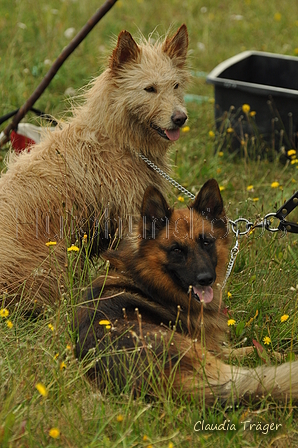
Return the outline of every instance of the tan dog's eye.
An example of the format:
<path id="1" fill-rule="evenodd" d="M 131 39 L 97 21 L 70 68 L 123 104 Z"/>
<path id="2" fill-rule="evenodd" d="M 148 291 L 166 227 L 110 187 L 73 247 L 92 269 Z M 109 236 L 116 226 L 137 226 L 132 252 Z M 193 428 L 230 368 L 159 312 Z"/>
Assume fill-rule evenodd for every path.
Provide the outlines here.
<path id="1" fill-rule="evenodd" d="M 151 93 L 156 93 L 156 88 L 154 86 L 151 86 L 147 87 L 144 89 L 145 91 L 150 93 L 153 92 Z"/>

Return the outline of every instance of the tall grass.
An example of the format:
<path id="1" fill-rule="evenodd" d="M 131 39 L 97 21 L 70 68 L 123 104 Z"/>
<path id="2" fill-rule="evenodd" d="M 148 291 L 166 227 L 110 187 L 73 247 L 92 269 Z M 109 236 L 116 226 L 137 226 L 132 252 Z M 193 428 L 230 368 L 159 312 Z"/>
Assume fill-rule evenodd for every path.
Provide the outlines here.
<path id="1" fill-rule="evenodd" d="M 107 381 L 106 391 L 102 393 L 86 380 L 85 374 L 93 359 L 81 364 L 73 356 L 74 336 L 72 330 L 73 302 L 78 290 L 88 282 L 95 271 L 94 267 L 85 265 L 84 280 L 65 291 L 57 310 L 47 309 L 42 317 L 28 317 L 21 305 L 8 316 L 0 318 L 0 444 L 4 447 L 171 447 L 211 447 L 217 444 L 221 447 L 297 446 L 297 409 L 290 403 L 285 406 L 260 398 L 258 406 L 227 407 L 218 403 L 211 409 L 204 409 L 195 395 L 190 402 L 181 397 L 159 394 L 158 399 L 149 402 L 142 394 L 135 400 L 128 387 L 121 393 L 115 393 Z M 147 35 L 155 28 L 163 35 L 171 25 L 175 27 L 185 21 L 190 32 L 190 62 L 194 77 L 188 93 L 200 96 L 188 102 L 189 118 L 189 131 L 182 134 L 172 153 L 173 176 L 194 193 L 209 177 L 215 177 L 220 184 L 229 217 L 233 220 L 242 215 L 252 222 L 277 209 L 298 187 L 296 165 L 281 165 L 277 157 L 252 159 L 242 155 L 236 156 L 222 149 L 215 130 L 214 117 L 213 88 L 205 83 L 205 75 L 219 62 L 246 49 L 252 49 L 292 55 L 297 54 L 298 4 L 291 2 L 249 0 L 224 2 L 216 0 L 165 1 L 119 0 L 115 6 L 65 63 L 35 106 L 49 113 L 60 116 L 69 108 L 67 88 L 79 89 L 100 72 L 111 48 L 111 38 L 123 29 Z M 250 346 L 255 340 L 263 346 L 263 356 L 274 363 L 293 358 L 297 352 L 297 301 L 298 297 L 297 272 L 298 263 L 297 236 L 289 234 L 285 236 L 256 229 L 253 233 L 240 238 L 240 252 L 223 298 L 236 325 L 229 327 L 232 343 L 238 346 Z M 73 26 L 77 32 L 100 5 L 97 1 L 80 2 L 73 0 L 23 0 L 11 2 L 0 1 L 0 79 L 0 116 L 20 106 L 39 83 L 53 61 L 69 41 L 63 32 Z M 233 423 L 237 430 L 194 431 L 195 423 L 203 420 L 210 424 Z M 249 420 L 255 424 L 282 423 L 278 431 L 245 430 L 241 422 Z M 253 368 L 263 362 L 255 349 L 243 362 Z M 39 382 L 46 387 L 45 397 L 35 387 Z M 173 190 L 170 200 L 178 203 L 179 192 Z M 53 428 L 59 428 L 59 438 L 51 437 Z M 71 254 L 73 263 L 80 254 Z M 290 316 L 286 321 L 280 322 L 283 315 Z M 279 182 L 279 187 L 272 188 L 272 182 Z M 268 345 L 263 342 L 267 336 L 271 341 Z M 297 211 L 291 219 L 297 221 Z M 3 148 L 1 158 L 7 152 Z"/>

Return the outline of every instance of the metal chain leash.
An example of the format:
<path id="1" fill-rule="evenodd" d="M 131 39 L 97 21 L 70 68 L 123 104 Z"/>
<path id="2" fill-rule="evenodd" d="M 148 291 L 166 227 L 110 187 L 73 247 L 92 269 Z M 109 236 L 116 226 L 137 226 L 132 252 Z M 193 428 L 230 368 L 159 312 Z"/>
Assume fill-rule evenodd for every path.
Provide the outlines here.
<path id="1" fill-rule="evenodd" d="M 192 199 L 195 199 L 195 195 L 190 192 L 176 181 L 161 169 L 154 164 L 150 159 L 146 158 L 143 154 L 139 153 L 139 157 L 150 167 L 155 171 L 162 177 L 166 179 L 167 181 L 184 194 Z"/>
<path id="2" fill-rule="evenodd" d="M 272 212 L 265 215 L 265 216 L 260 222 L 254 223 L 244 218 L 240 217 L 234 221 L 229 219 L 228 221 L 236 238 L 236 242 L 230 253 L 230 259 L 228 264 L 225 278 L 221 287 L 223 290 L 231 273 L 239 251 L 239 236 L 242 236 L 252 232 L 254 229 L 259 228 L 272 232 L 282 231 L 287 232 L 298 233 L 298 224 L 286 221 L 285 218 L 294 208 L 298 206 L 298 190 L 292 197 L 276 212 Z M 190 192 L 153 163 L 150 159 L 146 158 L 143 154 L 139 153 L 139 157 L 150 167 L 171 184 L 185 195 L 194 200 L 196 196 Z M 280 222 L 278 227 L 271 227 L 272 222 L 272 218 L 278 218 Z M 240 230 L 240 225 L 244 223 L 245 225 L 245 230 Z"/>

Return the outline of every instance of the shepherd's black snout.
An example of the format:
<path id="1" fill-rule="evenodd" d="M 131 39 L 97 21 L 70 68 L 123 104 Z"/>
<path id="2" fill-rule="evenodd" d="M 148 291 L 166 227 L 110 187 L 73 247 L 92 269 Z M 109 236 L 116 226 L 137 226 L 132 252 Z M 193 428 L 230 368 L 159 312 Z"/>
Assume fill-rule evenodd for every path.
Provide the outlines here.
<path id="1" fill-rule="evenodd" d="M 209 272 L 205 272 L 197 275 L 197 283 L 201 286 L 208 286 L 212 285 L 215 279 L 216 278 L 212 275 L 213 274 Z"/>
<path id="2" fill-rule="evenodd" d="M 187 116 L 184 112 L 178 111 L 175 111 L 171 117 L 172 122 L 177 126 L 181 127 L 185 122 L 187 120 Z"/>

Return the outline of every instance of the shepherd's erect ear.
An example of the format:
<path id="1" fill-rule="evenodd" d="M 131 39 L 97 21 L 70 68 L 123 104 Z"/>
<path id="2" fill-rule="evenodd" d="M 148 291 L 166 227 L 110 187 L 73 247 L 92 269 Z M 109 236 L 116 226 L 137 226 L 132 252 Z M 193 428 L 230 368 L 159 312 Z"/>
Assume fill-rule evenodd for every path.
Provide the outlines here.
<path id="1" fill-rule="evenodd" d="M 182 24 L 178 30 L 172 38 L 167 37 L 162 46 L 163 50 L 175 63 L 178 67 L 182 68 L 184 65 L 186 60 L 188 45 L 188 34 L 186 24 Z"/>
<path id="2" fill-rule="evenodd" d="M 142 221 L 140 224 L 140 233 L 146 238 L 155 238 L 159 230 L 160 230 L 166 226 L 172 214 L 172 210 L 167 203 L 165 199 L 159 190 L 153 186 L 149 186 L 145 191 L 141 208 L 141 213 Z"/>
<path id="3" fill-rule="evenodd" d="M 191 206 L 196 211 L 209 219 L 211 218 L 220 217 L 223 213 L 224 209 L 223 202 L 218 184 L 215 179 L 210 179 L 204 184 L 195 199 Z"/>
<path id="4" fill-rule="evenodd" d="M 117 43 L 116 47 L 113 52 L 111 56 L 109 65 L 111 69 L 116 69 L 126 63 L 129 62 L 137 61 L 140 53 L 140 49 L 134 40 L 129 32 L 124 30 L 120 32 Z"/>

